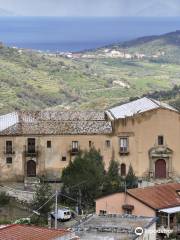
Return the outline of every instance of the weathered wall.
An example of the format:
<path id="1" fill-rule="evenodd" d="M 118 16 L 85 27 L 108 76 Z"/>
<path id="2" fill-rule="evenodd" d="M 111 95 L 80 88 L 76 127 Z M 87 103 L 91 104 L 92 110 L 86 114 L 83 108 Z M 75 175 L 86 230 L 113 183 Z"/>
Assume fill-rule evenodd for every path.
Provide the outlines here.
<path id="1" fill-rule="evenodd" d="M 71 159 L 75 158 L 70 156 L 70 152 L 72 141 L 79 141 L 80 150 L 89 150 L 89 141 L 93 141 L 92 142 L 96 149 L 100 149 L 101 153 L 106 164 L 106 168 L 107 168 L 112 157 L 112 143 L 110 147 L 106 147 L 105 140 L 111 140 L 111 136 L 101 135 L 95 135 L 59 136 L 54 136 L 29 136 L 5 137 L 0 137 L 0 166 L 1 164 L 0 175 L 1 181 L 12 180 L 22 181 L 26 173 L 26 169 L 25 162 L 31 159 L 35 160 L 37 164 L 37 175 L 41 175 L 44 174 L 51 178 L 59 178 L 61 174 L 63 168 L 67 166 L 70 160 Z M 36 144 L 38 148 L 39 154 L 38 158 L 33 158 L 29 157 L 25 158 L 24 155 L 24 148 L 27 143 L 27 138 L 31 137 L 36 139 Z M 13 159 L 12 164 L 6 164 L 6 158 L 8 155 L 4 154 L 6 140 L 13 140 L 13 147 L 15 154 L 11 155 Z M 47 142 L 49 139 L 51 142 L 51 148 L 47 148 Z M 66 156 L 66 161 L 62 161 L 62 156 Z"/>
<path id="2" fill-rule="evenodd" d="M 28 191 L 24 191 L 12 188 L 6 186 L 2 186 L 1 188 L 0 186 L 0 192 L 6 192 L 9 196 L 14 198 L 21 202 L 21 201 L 31 203 L 33 199 L 35 193 L 33 192 Z"/>
<path id="3" fill-rule="evenodd" d="M 173 151 L 172 160 L 172 173 L 180 175 L 180 160 L 179 162 L 180 150 L 179 144 L 180 140 L 180 114 L 173 111 L 163 109 L 159 109 L 140 114 L 130 119 L 116 121 L 114 131 L 114 135 L 117 135 L 113 139 L 113 146 L 115 150 L 115 158 L 121 163 L 125 163 L 128 167 L 130 163 L 131 163 L 135 172 L 138 176 L 145 176 L 149 172 L 150 168 L 149 151 L 152 147 L 157 146 L 157 139 L 159 135 L 164 135 L 165 145 Z M 124 136 L 129 137 L 129 155 L 125 156 L 120 156 L 117 150 L 119 143 L 119 136 Z"/>
<path id="4" fill-rule="evenodd" d="M 67 166 L 70 160 L 70 155 L 69 151 L 71 147 L 72 141 L 79 141 L 79 145 L 81 150 L 89 149 L 89 141 L 93 142 L 96 149 L 100 149 L 102 155 L 105 162 L 106 170 L 112 157 L 120 163 L 125 163 L 127 171 L 130 164 L 131 163 L 136 174 L 139 177 L 148 175 L 150 170 L 150 164 L 149 151 L 152 147 L 157 146 L 157 139 L 158 135 L 164 135 L 165 145 L 173 151 L 172 158 L 172 176 L 180 175 L 180 163 L 179 159 L 180 153 L 180 149 L 179 145 L 180 139 L 180 115 L 173 111 L 162 109 L 158 109 L 134 116 L 134 118 L 128 118 L 125 120 L 117 120 L 113 125 L 114 127 L 112 136 L 110 135 L 69 135 L 57 136 L 53 135 L 47 136 L 27 136 L 5 137 L 0 137 L 0 180 L 9 180 L 22 181 L 26 173 L 26 168 L 24 155 L 23 153 L 25 144 L 27 146 L 27 137 L 35 137 L 39 152 L 40 152 L 39 157 L 36 159 L 37 163 L 37 174 L 46 174 L 51 178 L 59 178 L 63 168 Z M 5 144 L 5 140 L 12 140 L 15 153 L 13 156 L 13 164 L 6 164 L 6 159 L 7 155 L 4 154 Z M 129 138 L 129 154 L 125 156 L 121 156 L 119 153 L 119 137 L 124 136 Z M 52 144 L 52 148 L 47 148 L 47 140 L 51 140 Z M 111 144 L 110 147 L 106 147 L 105 140 L 110 140 Z M 62 156 L 66 156 L 66 161 L 62 161 Z"/>
<path id="5" fill-rule="evenodd" d="M 129 195 L 127 195 L 124 193 L 117 193 L 109 196 L 103 197 L 99 199 L 96 200 L 96 214 L 99 214 L 101 209 L 107 212 L 107 214 L 124 214 L 124 211 L 122 207 L 125 204 L 132 205 L 134 206 L 134 210 L 132 212 L 133 215 L 140 216 L 152 217 L 156 216 L 155 213 L 155 211 L 139 201 L 135 199 Z"/>

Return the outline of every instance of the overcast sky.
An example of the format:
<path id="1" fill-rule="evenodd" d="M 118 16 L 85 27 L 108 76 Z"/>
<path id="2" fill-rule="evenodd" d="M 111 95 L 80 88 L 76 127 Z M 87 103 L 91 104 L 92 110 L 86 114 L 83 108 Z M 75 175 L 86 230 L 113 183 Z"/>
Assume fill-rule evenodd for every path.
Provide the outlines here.
<path id="1" fill-rule="evenodd" d="M 0 0 L 0 8 L 8 10 L 21 15 L 51 16 L 141 16 L 145 15 L 154 16 L 180 16 L 180 0 Z"/>

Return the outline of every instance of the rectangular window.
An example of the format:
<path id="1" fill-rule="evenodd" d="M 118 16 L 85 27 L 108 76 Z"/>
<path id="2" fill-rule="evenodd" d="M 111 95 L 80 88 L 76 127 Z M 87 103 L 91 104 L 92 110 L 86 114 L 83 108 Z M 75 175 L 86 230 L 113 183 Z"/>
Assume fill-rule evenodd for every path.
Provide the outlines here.
<path id="1" fill-rule="evenodd" d="M 99 215 L 103 216 L 101 215 L 106 215 L 107 213 L 108 212 L 104 210 L 100 210 L 99 213 Z"/>
<path id="2" fill-rule="evenodd" d="M 89 148 L 93 147 L 92 146 L 92 141 L 89 141 Z"/>
<path id="3" fill-rule="evenodd" d="M 35 153 L 35 138 L 28 138 L 28 153 Z"/>
<path id="4" fill-rule="evenodd" d="M 120 140 L 120 153 L 128 153 L 129 143 L 127 142 L 129 142 L 127 137 L 121 137 Z"/>
<path id="5" fill-rule="evenodd" d="M 79 142 L 77 141 L 72 141 L 72 149 L 74 150 L 75 149 L 76 150 L 77 149 L 78 151 L 79 147 Z"/>
<path id="6" fill-rule="evenodd" d="M 51 148 L 51 141 L 48 140 L 47 143 L 47 148 Z"/>
<path id="7" fill-rule="evenodd" d="M 124 209 L 124 214 L 132 215 L 132 210 L 130 209 L 126 209 L 125 211 Z"/>
<path id="8" fill-rule="evenodd" d="M 77 155 L 79 152 L 79 142 L 77 141 L 72 141 L 72 145 L 71 154 L 73 155 Z"/>
<path id="9" fill-rule="evenodd" d="M 111 144 L 110 140 L 106 140 L 105 143 L 105 144 L 108 149 L 111 145 Z"/>
<path id="10" fill-rule="evenodd" d="M 13 151 L 12 146 L 12 141 L 6 141 L 6 154 L 12 154 Z"/>
<path id="11" fill-rule="evenodd" d="M 66 156 L 62 156 L 62 161 L 66 161 Z"/>
<path id="12" fill-rule="evenodd" d="M 7 157 L 6 160 L 7 165 L 8 164 L 12 164 L 12 157 Z"/>
<path id="13" fill-rule="evenodd" d="M 164 137 L 162 136 L 158 136 L 158 145 L 164 145 Z"/>

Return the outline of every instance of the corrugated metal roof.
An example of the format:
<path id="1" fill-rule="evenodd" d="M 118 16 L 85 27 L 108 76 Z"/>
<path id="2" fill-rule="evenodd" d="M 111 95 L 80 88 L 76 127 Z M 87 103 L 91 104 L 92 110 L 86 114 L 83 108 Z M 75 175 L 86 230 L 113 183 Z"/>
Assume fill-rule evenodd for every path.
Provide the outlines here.
<path id="1" fill-rule="evenodd" d="M 176 213 L 180 212 L 180 206 L 178 207 L 167 208 L 159 210 L 159 212 L 162 212 L 170 214 L 175 213 Z"/>
<path id="2" fill-rule="evenodd" d="M 5 115 L 0 116 L 0 131 L 2 131 L 6 129 L 11 126 L 16 125 L 14 124 L 18 123 L 18 114 L 15 112 L 10 113 Z"/>
<path id="3" fill-rule="evenodd" d="M 110 118 L 115 119 L 122 119 L 127 117 L 131 117 L 137 114 L 139 114 L 148 111 L 160 108 L 163 108 L 178 112 L 176 109 L 165 103 L 163 103 L 159 101 L 147 98 L 148 97 L 143 97 L 143 98 L 115 107 L 110 109 L 106 111 L 106 113 Z"/>
<path id="4" fill-rule="evenodd" d="M 129 194 L 137 199 L 142 202 L 154 209 L 160 209 L 169 208 L 173 207 L 180 206 L 180 198 L 177 193 L 177 189 L 178 191 L 180 188 L 180 183 L 171 183 L 167 184 L 163 184 L 152 186 L 153 187 L 139 188 L 131 189 L 127 191 L 128 193 Z"/>

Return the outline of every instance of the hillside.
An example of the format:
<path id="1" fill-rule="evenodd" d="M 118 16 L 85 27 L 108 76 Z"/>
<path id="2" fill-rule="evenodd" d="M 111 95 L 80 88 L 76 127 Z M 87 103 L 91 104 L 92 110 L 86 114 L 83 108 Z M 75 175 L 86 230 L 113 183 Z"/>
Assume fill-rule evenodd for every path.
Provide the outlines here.
<path id="1" fill-rule="evenodd" d="M 156 36 L 138 39 L 127 43 L 114 45 L 88 52 L 72 54 L 63 56 L 23 50 L 2 46 L 0 49 L 0 112 L 3 113 L 11 111 L 15 109 L 35 109 L 50 108 L 67 109 L 71 108 L 90 109 L 88 108 L 103 109 L 126 100 L 130 97 L 134 97 L 160 90 L 169 90 L 175 85 L 180 85 L 180 61 L 179 56 L 180 32 L 176 32 L 157 37 Z M 117 52 L 124 52 L 118 56 Z M 110 53 L 114 51 L 115 55 Z"/>

